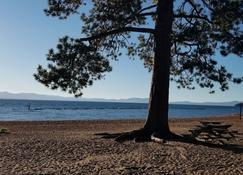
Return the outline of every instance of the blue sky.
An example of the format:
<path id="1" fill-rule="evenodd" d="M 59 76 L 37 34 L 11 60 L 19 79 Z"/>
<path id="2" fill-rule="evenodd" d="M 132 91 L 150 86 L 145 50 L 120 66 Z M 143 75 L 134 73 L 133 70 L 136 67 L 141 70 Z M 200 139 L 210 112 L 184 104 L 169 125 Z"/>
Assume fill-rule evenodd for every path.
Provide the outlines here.
<path id="1" fill-rule="evenodd" d="M 61 21 L 55 18 L 46 17 L 42 10 L 47 6 L 47 0 L 1 0 L 0 3 L 0 85 L 0 91 L 7 91 L 16 93 L 23 92 L 27 92 L 52 95 L 71 96 L 66 93 L 59 90 L 55 91 L 48 89 L 34 80 L 33 75 L 38 64 L 46 65 L 45 55 L 49 49 L 55 47 L 59 38 L 66 35 L 78 38 L 81 34 L 80 28 L 82 24 L 77 16 L 72 17 L 67 20 Z M 113 71 L 106 76 L 105 80 L 95 82 L 93 86 L 84 90 L 84 97 L 105 98 L 118 98 L 141 97 L 148 97 L 151 80 L 151 74 L 147 70 L 143 68 L 143 64 L 138 60 L 133 61 L 124 56 L 118 61 L 113 63 Z M 173 82 L 170 89 L 170 101 L 226 101 L 239 100 L 243 101 L 243 85 L 232 85 L 227 92 L 216 91 L 216 94 L 209 94 L 207 89 L 198 88 L 194 91 L 177 89 Z M 218 58 L 217 60 L 236 75 L 243 75 L 243 59 L 232 55 L 226 58 Z"/>

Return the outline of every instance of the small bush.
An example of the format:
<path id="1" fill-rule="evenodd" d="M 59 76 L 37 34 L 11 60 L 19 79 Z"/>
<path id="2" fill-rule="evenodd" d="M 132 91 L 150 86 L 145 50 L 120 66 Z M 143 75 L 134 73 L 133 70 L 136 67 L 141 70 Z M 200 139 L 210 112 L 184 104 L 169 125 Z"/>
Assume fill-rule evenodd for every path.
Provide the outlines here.
<path id="1" fill-rule="evenodd" d="M 0 128 L 0 134 L 5 133 L 9 133 L 8 129 L 4 128 Z"/>

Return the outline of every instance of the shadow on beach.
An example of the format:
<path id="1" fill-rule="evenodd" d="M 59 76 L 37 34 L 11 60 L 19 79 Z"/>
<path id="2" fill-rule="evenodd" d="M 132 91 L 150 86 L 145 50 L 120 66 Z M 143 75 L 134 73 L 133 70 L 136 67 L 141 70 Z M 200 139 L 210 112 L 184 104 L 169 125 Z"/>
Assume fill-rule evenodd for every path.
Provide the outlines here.
<path id="1" fill-rule="evenodd" d="M 236 144 L 230 143 L 226 142 L 228 143 L 221 144 L 213 143 L 202 141 L 195 139 L 196 138 L 189 134 L 185 134 L 181 135 L 177 135 L 176 138 L 170 139 L 159 143 L 161 144 L 165 143 L 168 141 L 172 141 L 184 143 L 196 145 L 199 145 L 211 148 L 222 149 L 227 151 L 231 151 L 237 154 L 239 154 L 243 153 L 243 145 Z M 114 139 L 123 134 L 125 133 L 96 133 L 93 135 L 99 136 L 104 139 Z M 153 140 L 147 140 L 143 139 L 145 140 L 138 140 L 140 141 L 133 140 L 136 142 L 148 142 Z M 239 137 L 236 139 L 240 139 Z"/>

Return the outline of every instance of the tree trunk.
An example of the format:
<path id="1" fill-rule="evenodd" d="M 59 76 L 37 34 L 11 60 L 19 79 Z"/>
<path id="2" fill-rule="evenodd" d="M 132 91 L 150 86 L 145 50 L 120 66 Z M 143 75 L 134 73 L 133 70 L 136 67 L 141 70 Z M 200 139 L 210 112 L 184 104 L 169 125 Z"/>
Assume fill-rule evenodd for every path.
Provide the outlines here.
<path id="1" fill-rule="evenodd" d="M 158 14 L 155 25 L 155 38 L 154 40 L 155 44 L 154 53 L 155 51 L 154 59 L 152 80 L 150 96 L 149 104 L 149 108 L 147 120 L 143 128 L 131 132 L 127 132 L 122 134 L 104 134 L 104 137 L 108 138 L 115 137 L 115 140 L 121 142 L 134 139 L 135 141 L 152 140 L 157 140 L 164 141 L 158 138 L 166 139 L 175 138 L 178 136 L 170 132 L 168 121 L 168 114 L 169 86 L 170 76 L 171 54 L 171 35 L 172 31 L 173 11 L 173 0 L 158 0 L 157 7 L 157 14 Z"/>
<path id="2" fill-rule="evenodd" d="M 151 89 L 149 103 L 148 115 L 147 120 L 143 128 L 150 134 L 154 133 L 158 133 L 162 137 L 170 137 L 171 132 L 170 131 L 168 123 L 168 111 L 169 89 L 171 57 L 171 38 L 173 15 L 173 0 L 158 0 L 158 4 L 157 11 L 158 16 L 156 20 L 155 27 L 156 32 L 155 35 L 155 50 L 153 70 Z"/>

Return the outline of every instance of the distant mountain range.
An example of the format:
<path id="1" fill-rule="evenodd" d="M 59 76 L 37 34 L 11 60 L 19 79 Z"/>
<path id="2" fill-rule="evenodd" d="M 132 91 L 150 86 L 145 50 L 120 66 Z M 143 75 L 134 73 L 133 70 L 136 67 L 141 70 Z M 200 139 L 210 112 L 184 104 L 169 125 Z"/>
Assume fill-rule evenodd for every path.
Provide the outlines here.
<path id="1" fill-rule="evenodd" d="M 14 93 L 4 92 L 0 92 L 0 99 L 14 99 L 21 100 L 19 99 L 30 100 L 46 100 L 65 101 L 86 101 L 105 102 L 118 102 L 137 103 L 146 103 L 148 102 L 148 98 L 136 98 L 118 99 L 114 99 L 94 98 L 82 98 L 66 97 L 50 95 L 46 95 L 31 93 Z M 185 101 L 181 101 L 179 102 L 171 102 L 171 104 L 176 104 L 195 105 L 205 105 L 224 106 L 233 106 L 241 102 L 237 101 L 223 102 L 195 102 Z"/>
<path id="2" fill-rule="evenodd" d="M 177 104 L 192 105 L 199 105 L 214 106 L 235 106 L 235 105 L 243 102 L 238 101 L 221 102 L 193 102 L 185 101 L 181 101 L 179 102 L 173 102 L 170 104 Z"/>
<path id="3" fill-rule="evenodd" d="M 65 101 L 87 101 L 106 102 L 120 102 L 143 103 L 147 103 L 148 99 L 146 98 L 137 98 L 119 99 L 114 99 L 96 98 L 86 98 L 80 97 L 82 98 L 66 97 L 50 95 L 46 95 L 31 93 L 16 93 L 4 92 L 0 92 L 0 99 L 14 99 L 18 100 L 22 99 L 27 100 L 46 100 Z"/>

